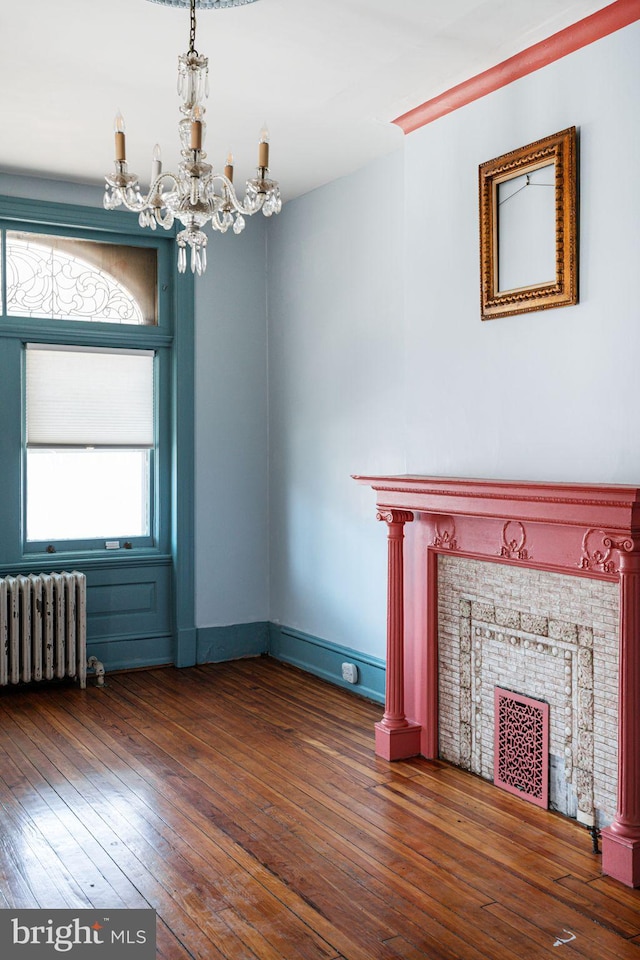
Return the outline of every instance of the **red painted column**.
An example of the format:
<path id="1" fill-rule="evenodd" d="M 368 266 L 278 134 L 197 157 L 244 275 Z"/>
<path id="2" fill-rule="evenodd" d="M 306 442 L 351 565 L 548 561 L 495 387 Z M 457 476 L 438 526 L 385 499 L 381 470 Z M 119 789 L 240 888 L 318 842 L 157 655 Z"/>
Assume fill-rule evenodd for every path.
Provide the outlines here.
<path id="1" fill-rule="evenodd" d="M 628 541 L 620 548 L 620 604 L 618 734 L 618 807 L 614 822 L 602 831 L 602 871 L 631 887 L 640 886 L 640 627 L 640 552 L 625 552 L 625 547 L 631 549 L 632 543 Z"/>
<path id="2" fill-rule="evenodd" d="M 376 724 L 375 740 L 376 744 L 376 754 L 388 760 L 396 760 L 418 755 L 420 747 L 420 725 L 408 721 L 404 712 L 404 578 L 403 555 L 404 524 L 413 520 L 413 512 L 393 509 L 378 512 L 377 519 L 386 521 L 388 528 L 388 575 L 387 598 L 387 653 L 385 711 L 382 720 Z"/>

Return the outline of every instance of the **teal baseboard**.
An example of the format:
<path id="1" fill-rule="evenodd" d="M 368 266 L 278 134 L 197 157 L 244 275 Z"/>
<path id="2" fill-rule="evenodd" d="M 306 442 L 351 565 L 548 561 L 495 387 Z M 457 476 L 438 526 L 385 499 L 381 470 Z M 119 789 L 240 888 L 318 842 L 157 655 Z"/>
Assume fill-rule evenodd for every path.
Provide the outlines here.
<path id="1" fill-rule="evenodd" d="M 267 621 L 216 627 L 198 628 L 196 644 L 197 663 L 221 662 L 245 657 L 258 656 L 269 652 L 269 625 Z"/>
<path id="2" fill-rule="evenodd" d="M 298 630 L 271 623 L 269 633 L 269 654 L 273 657 L 296 666 L 332 683 L 350 690 L 360 695 L 381 703 L 385 702 L 385 662 L 358 651 L 321 639 Z M 358 682 L 354 685 L 342 679 L 342 666 L 344 662 L 355 664 L 358 669 Z"/>
<path id="3" fill-rule="evenodd" d="M 200 628 L 194 631 L 183 631 L 177 657 L 174 638 L 170 635 L 144 638 L 126 637 L 89 641 L 87 645 L 87 656 L 96 656 L 104 665 L 107 672 L 172 664 L 181 667 L 193 664 L 191 653 L 195 648 L 195 660 L 198 664 L 214 663 L 267 654 L 376 702 L 385 703 L 385 662 L 361 652 L 285 626 L 264 621 L 223 626 Z M 356 665 L 358 673 L 358 682 L 353 685 L 342 678 L 342 666 L 344 662 Z M 180 657 L 180 650 L 188 657 Z"/>
<path id="4" fill-rule="evenodd" d="M 196 627 L 183 629 L 179 628 L 177 632 L 177 641 L 175 659 L 175 665 L 180 668 L 185 667 L 192 666 L 197 662 L 197 636 L 198 632 Z"/>

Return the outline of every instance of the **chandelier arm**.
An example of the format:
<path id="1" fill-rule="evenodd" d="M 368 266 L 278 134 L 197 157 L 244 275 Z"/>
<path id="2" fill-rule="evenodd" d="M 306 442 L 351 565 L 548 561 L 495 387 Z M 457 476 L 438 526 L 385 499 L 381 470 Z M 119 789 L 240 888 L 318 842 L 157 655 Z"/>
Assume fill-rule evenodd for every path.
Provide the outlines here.
<path id="1" fill-rule="evenodd" d="M 220 182 L 224 188 L 224 199 L 236 212 L 250 216 L 251 212 L 244 202 L 239 199 L 233 184 L 224 174 L 212 174 L 209 178 L 209 183 Z"/>
<path id="2" fill-rule="evenodd" d="M 173 222 L 173 215 L 167 206 L 166 198 L 168 194 L 163 192 L 163 181 L 171 182 L 173 188 L 180 186 L 177 176 L 169 172 L 163 172 L 154 179 L 151 183 L 147 194 L 141 198 L 145 205 L 144 209 L 154 216 L 157 223 L 167 229 L 170 228 Z M 163 217 L 161 212 L 164 208 L 168 213 Z"/>
<path id="3" fill-rule="evenodd" d="M 236 212 L 245 216 L 251 216 L 260 211 L 267 197 L 267 190 L 258 193 L 255 200 L 252 204 L 248 204 L 246 200 L 240 200 L 236 192 L 234 184 L 223 174 L 212 174 L 209 178 L 209 182 L 219 182 L 223 184 L 226 189 L 225 194 L 225 199 L 233 208 Z"/>
<path id="4" fill-rule="evenodd" d="M 216 210 L 214 214 L 212 215 L 210 223 L 212 229 L 217 232 L 225 233 L 227 228 L 223 220 L 223 216 L 220 210 Z"/>
<path id="5" fill-rule="evenodd" d="M 173 213 L 169 208 L 165 207 L 166 212 L 163 216 L 162 211 L 163 207 L 155 207 L 153 210 L 153 215 L 157 224 L 167 230 L 171 229 L 175 221 L 175 217 Z"/>
<path id="6" fill-rule="evenodd" d="M 148 197 L 150 197 L 155 193 L 160 191 L 158 189 L 164 180 L 171 180 L 176 187 L 179 183 L 179 179 L 177 175 L 168 171 L 160 174 L 154 179 L 150 185 L 148 193 Z"/>
<path id="7" fill-rule="evenodd" d="M 148 207 L 147 198 L 140 195 L 136 197 L 132 198 L 123 192 L 121 195 L 121 202 L 124 207 L 131 212 L 139 213 L 149 208 Z"/>
<path id="8" fill-rule="evenodd" d="M 160 189 L 160 185 L 163 180 L 171 180 L 175 186 L 179 186 L 179 178 L 174 174 L 167 172 L 159 175 L 152 183 L 146 196 L 138 193 L 131 197 L 132 192 L 140 190 L 137 178 L 133 179 L 126 189 L 115 187 L 121 203 L 128 211 L 139 213 L 146 211 L 153 212 L 166 206 L 163 195 Z M 163 225 L 162 220 L 156 216 L 157 222 Z"/>

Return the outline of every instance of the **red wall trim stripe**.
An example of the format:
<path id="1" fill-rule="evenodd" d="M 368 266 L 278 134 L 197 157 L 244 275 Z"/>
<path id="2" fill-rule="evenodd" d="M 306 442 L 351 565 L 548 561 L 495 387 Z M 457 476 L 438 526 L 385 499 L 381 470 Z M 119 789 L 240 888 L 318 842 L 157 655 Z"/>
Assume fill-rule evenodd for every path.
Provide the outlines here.
<path id="1" fill-rule="evenodd" d="M 407 134 L 465 105 L 486 95 L 640 19 L 640 0 L 617 0 L 614 3 L 506 60 L 409 111 L 393 121 Z"/>

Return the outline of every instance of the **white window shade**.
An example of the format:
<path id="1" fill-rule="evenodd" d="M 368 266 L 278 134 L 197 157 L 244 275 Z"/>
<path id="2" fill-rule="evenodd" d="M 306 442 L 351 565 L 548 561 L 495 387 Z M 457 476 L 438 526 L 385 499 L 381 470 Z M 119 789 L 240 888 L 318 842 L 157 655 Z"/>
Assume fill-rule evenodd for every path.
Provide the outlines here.
<path id="1" fill-rule="evenodd" d="M 124 447 L 147 448 L 154 445 L 154 355 L 152 351 L 132 351 L 32 344 L 28 344 L 26 355 L 26 388 L 27 446 L 32 447 Z"/>

